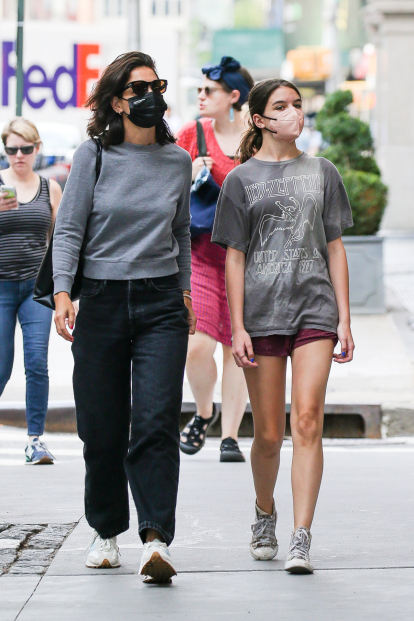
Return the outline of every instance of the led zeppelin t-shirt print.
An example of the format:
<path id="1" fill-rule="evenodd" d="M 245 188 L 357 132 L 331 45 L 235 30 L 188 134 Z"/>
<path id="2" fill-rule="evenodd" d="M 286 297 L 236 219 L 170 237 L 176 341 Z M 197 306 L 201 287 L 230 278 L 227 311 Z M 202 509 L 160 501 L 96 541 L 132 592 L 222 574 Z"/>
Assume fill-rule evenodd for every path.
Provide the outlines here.
<path id="1" fill-rule="evenodd" d="M 341 236 L 343 231 L 353 225 L 351 209 L 341 176 L 334 165 L 324 158 L 311 157 L 303 153 L 296 158 L 281 162 L 269 162 L 252 158 L 229 173 L 222 187 L 217 207 L 212 241 L 225 248 L 229 246 L 246 253 L 244 319 L 245 328 L 251 336 L 264 336 L 272 334 L 294 334 L 300 329 L 310 328 L 336 332 L 338 324 L 338 311 L 333 287 L 329 276 L 327 244 Z"/>

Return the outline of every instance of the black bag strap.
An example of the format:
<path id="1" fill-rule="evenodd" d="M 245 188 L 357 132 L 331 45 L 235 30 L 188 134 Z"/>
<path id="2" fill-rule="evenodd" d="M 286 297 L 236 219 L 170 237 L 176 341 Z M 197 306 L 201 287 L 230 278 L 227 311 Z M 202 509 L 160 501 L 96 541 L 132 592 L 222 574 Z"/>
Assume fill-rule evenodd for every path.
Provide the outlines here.
<path id="1" fill-rule="evenodd" d="M 93 139 L 96 145 L 97 149 L 96 158 L 95 173 L 96 175 L 95 180 L 95 184 L 96 184 L 99 178 L 101 170 L 102 162 L 102 144 L 101 139 L 98 137 Z"/>
<path id="2" fill-rule="evenodd" d="M 203 157 L 207 156 L 207 149 L 206 144 L 205 135 L 202 123 L 198 120 L 196 121 L 197 137 L 198 156 Z"/>

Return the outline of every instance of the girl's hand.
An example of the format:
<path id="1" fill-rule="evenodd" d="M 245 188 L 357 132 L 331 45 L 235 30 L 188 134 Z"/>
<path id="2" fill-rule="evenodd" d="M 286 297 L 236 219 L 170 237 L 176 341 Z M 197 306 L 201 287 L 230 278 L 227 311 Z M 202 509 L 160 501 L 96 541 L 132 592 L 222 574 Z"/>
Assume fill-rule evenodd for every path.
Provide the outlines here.
<path id="1" fill-rule="evenodd" d="M 338 336 L 341 345 L 341 354 L 334 354 L 333 357 L 334 361 L 340 363 L 344 363 L 352 361 L 353 357 L 353 352 L 355 347 L 349 323 L 345 324 L 339 323 L 337 332 Z"/>
<path id="2" fill-rule="evenodd" d="M 211 171 L 213 164 L 214 163 L 212 158 L 208 156 L 203 156 L 205 157 L 199 157 L 195 159 L 192 163 L 192 180 L 194 181 L 199 171 L 205 166 Z"/>
<path id="3" fill-rule="evenodd" d="M 188 310 L 188 314 L 189 332 L 190 335 L 194 335 L 196 330 L 196 326 L 197 320 L 194 311 L 192 307 L 192 302 L 189 297 L 184 297 L 184 303 Z"/>
<path id="4" fill-rule="evenodd" d="M 55 304 L 55 317 L 54 319 L 57 331 L 60 336 L 69 342 L 73 342 L 74 340 L 73 336 L 69 333 L 68 329 L 73 330 L 76 315 L 74 306 L 67 292 L 60 292 L 54 296 Z"/>
<path id="5" fill-rule="evenodd" d="M 7 194 L 6 192 L 0 192 L 0 212 L 4 212 L 6 211 L 18 209 L 18 202 L 16 197 L 10 198 L 4 198 L 8 195 Z"/>
<path id="6" fill-rule="evenodd" d="M 254 360 L 254 354 L 251 339 L 248 333 L 244 329 L 233 332 L 232 351 L 233 356 L 238 367 L 247 369 L 248 368 L 255 368 L 259 366 Z"/>

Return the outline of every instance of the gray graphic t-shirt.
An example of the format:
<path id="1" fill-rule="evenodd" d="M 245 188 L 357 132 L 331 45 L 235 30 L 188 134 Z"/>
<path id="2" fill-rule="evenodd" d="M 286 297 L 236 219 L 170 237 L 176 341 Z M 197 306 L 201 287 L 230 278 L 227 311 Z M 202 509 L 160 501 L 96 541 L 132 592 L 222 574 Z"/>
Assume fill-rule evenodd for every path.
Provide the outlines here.
<path id="1" fill-rule="evenodd" d="M 294 335 L 299 329 L 309 328 L 337 332 L 338 311 L 334 292 L 328 270 L 327 244 L 341 236 L 344 229 L 353 226 L 351 209 L 341 176 L 334 165 L 324 158 L 312 157 L 303 153 L 294 159 L 281 162 L 267 162 L 252 158 L 229 173 L 222 187 L 217 207 L 212 240 L 225 249 L 229 246 L 246 253 L 244 317 L 245 330 L 252 336 L 264 336 L 274 334 Z"/>

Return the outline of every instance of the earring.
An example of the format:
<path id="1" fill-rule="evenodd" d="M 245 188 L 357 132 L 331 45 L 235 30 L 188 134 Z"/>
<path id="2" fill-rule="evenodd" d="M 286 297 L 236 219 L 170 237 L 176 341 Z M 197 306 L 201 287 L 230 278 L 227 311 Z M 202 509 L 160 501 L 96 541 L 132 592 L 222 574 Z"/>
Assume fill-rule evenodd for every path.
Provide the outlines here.
<path id="1" fill-rule="evenodd" d="M 232 106 L 230 109 L 229 120 L 230 122 L 234 122 L 235 118 L 234 113 L 234 109 Z"/>

